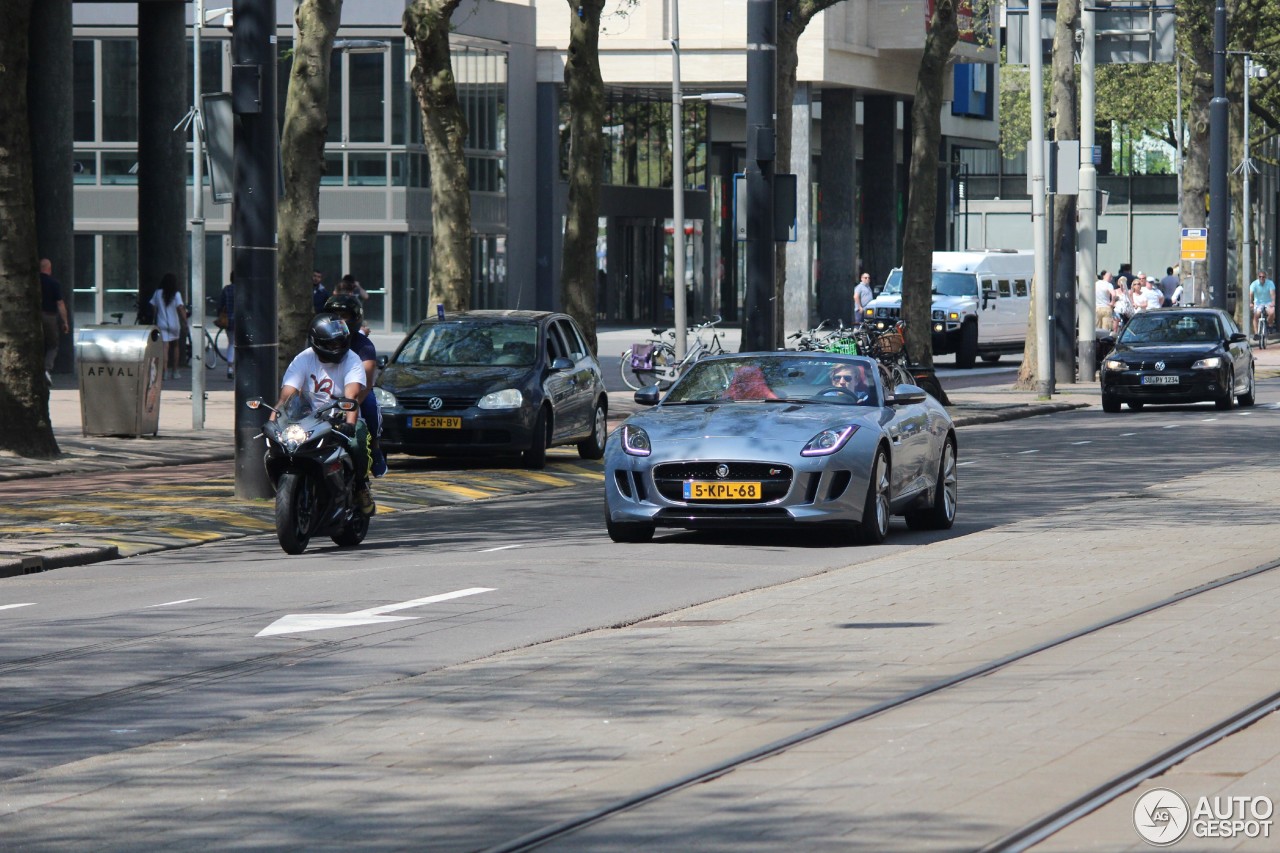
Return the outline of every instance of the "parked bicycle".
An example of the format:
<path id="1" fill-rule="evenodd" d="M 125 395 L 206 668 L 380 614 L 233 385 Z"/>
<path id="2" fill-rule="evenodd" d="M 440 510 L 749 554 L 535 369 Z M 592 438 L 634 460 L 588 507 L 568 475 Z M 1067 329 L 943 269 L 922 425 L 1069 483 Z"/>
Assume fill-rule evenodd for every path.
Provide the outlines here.
<path id="1" fill-rule="evenodd" d="M 716 326 L 721 320 L 720 315 L 692 328 L 693 335 L 683 359 L 677 359 L 674 343 L 675 332 L 662 328 L 650 329 L 655 337 L 645 342 L 635 344 L 621 354 L 620 372 L 623 382 L 634 391 L 656 384 L 662 391 L 668 389 L 683 373 L 691 365 L 702 358 L 723 353 L 724 349 Z"/>

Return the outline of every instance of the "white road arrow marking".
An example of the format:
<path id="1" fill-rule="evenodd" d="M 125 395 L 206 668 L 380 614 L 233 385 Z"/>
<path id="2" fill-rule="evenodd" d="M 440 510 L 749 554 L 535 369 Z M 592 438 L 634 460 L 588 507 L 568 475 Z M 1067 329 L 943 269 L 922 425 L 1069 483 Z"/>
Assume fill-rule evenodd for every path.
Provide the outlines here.
<path id="1" fill-rule="evenodd" d="M 186 599 L 173 601 L 157 604 L 147 606 L 147 609 L 172 606 L 197 601 L 202 599 L 197 598 Z"/>
<path id="2" fill-rule="evenodd" d="M 0 610 L 14 609 L 29 606 L 34 606 L 35 603 L 14 603 L 16 604 L 0 605 Z"/>
<path id="3" fill-rule="evenodd" d="M 492 588 L 469 588 L 437 595 L 348 613 L 330 614 L 293 614 L 282 617 L 254 636 L 260 637 L 354 626 L 412 620 L 419 617 L 387 616 L 383 614 L 496 590 Z"/>

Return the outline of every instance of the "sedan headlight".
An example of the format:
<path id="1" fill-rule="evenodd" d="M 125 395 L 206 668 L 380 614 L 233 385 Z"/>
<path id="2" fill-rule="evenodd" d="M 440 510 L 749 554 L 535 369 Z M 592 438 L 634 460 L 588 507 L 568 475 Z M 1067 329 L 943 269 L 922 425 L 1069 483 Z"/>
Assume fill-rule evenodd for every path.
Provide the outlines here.
<path id="1" fill-rule="evenodd" d="M 640 456 L 649 456 L 651 452 L 651 444 L 647 433 L 639 427 L 624 425 L 622 429 L 622 444 L 625 452 L 631 455 Z"/>
<path id="2" fill-rule="evenodd" d="M 523 395 L 518 389 L 506 389 L 485 395 L 476 403 L 479 409 L 511 409 L 520 408 L 523 402 Z"/>
<path id="3" fill-rule="evenodd" d="M 1104 361 L 1104 367 L 1109 370 L 1120 371 L 1127 369 L 1127 365 L 1122 361 L 1115 359 L 1108 359 Z"/>
<path id="4" fill-rule="evenodd" d="M 801 451 L 801 455 L 806 457 L 830 455 L 837 452 L 845 446 L 849 439 L 859 428 L 855 425 L 844 426 L 826 429 L 814 436 Z"/>
<path id="5" fill-rule="evenodd" d="M 373 394 L 378 405 L 383 409 L 396 408 L 399 404 L 394 394 L 381 387 L 374 386 Z"/>
<path id="6" fill-rule="evenodd" d="M 1192 369 L 1215 369 L 1220 367 L 1222 363 L 1221 357 L 1215 356 L 1196 361 L 1192 366 Z"/>

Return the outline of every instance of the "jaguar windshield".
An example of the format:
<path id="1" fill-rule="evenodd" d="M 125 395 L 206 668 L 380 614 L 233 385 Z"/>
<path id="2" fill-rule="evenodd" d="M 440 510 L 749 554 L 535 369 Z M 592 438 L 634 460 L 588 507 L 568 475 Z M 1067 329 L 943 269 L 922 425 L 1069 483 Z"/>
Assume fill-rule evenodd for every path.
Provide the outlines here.
<path id="1" fill-rule="evenodd" d="M 978 298 L 978 284 L 976 276 L 971 273 L 952 272 L 934 270 L 932 276 L 932 292 L 935 295 Z M 891 273 L 881 295 L 902 295 L 902 271 L 896 268 Z"/>

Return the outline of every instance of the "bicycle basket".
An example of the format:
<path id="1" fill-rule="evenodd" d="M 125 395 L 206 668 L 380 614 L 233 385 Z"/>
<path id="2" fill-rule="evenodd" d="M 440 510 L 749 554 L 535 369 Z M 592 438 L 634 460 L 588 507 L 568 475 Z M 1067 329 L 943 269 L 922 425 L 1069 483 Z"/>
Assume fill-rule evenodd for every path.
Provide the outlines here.
<path id="1" fill-rule="evenodd" d="M 835 354 L 860 355 L 856 338 L 848 337 L 835 339 L 828 342 L 822 347 L 823 351 Z"/>
<path id="2" fill-rule="evenodd" d="M 630 357 L 631 361 L 631 366 L 633 370 L 653 370 L 654 352 L 655 348 L 653 344 L 645 343 L 637 343 L 632 345 Z"/>
<path id="3" fill-rule="evenodd" d="M 895 355 L 903 350 L 905 346 L 905 340 L 901 331 L 897 329 L 891 329 L 886 331 L 875 340 L 872 347 L 875 354 L 880 355 Z"/>

